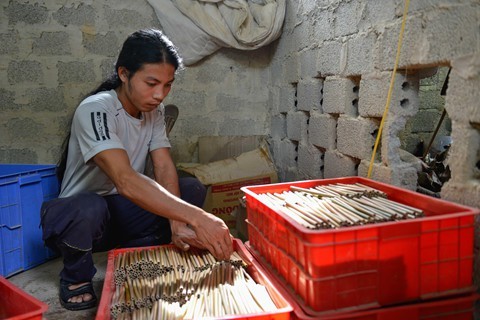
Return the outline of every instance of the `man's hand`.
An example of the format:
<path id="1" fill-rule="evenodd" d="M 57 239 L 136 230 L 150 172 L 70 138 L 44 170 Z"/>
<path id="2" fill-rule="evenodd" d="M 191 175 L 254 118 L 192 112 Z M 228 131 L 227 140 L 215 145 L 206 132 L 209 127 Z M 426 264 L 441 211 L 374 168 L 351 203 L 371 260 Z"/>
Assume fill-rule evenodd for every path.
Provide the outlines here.
<path id="1" fill-rule="evenodd" d="M 210 213 L 205 213 L 205 214 L 201 223 L 195 226 L 192 223 L 192 227 L 196 234 L 198 240 L 202 245 L 204 247 L 214 255 L 217 260 L 229 260 L 233 252 L 233 237 L 230 233 L 229 229 L 223 220 Z"/>
<path id="2" fill-rule="evenodd" d="M 170 220 L 171 229 L 172 233 L 172 241 L 176 246 L 185 251 L 187 251 L 191 246 L 196 247 L 202 249 L 207 249 L 198 240 L 195 231 L 189 226 L 185 223 L 174 220 Z"/>

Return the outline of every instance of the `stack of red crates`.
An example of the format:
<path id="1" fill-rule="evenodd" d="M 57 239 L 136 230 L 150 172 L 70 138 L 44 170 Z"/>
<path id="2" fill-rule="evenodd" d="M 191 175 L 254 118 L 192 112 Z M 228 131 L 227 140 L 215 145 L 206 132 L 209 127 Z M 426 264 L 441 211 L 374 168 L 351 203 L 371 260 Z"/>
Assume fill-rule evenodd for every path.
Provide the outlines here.
<path id="1" fill-rule="evenodd" d="M 426 317 L 433 319 L 472 319 L 474 302 L 478 298 L 472 281 L 474 253 L 474 222 L 479 210 L 435 198 L 362 177 L 341 178 L 303 181 L 243 187 L 246 199 L 249 240 L 245 245 L 265 268 L 271 271 L 270 276 L 289 298 L 298 319 L 422 319 Z M 311 230 L 297 223 L 287 215 L 263 202 L 258 195 L 265 193 L 279 193 L 290 190 L 291 186 L 306 188 L 336 183 L 352 184 L 360 183 L 385 192 L 389 199 L 423 210 L 425 217 L 400 221 L 385 222 L 361 226 L 344 227 L 337 229 Z"/>

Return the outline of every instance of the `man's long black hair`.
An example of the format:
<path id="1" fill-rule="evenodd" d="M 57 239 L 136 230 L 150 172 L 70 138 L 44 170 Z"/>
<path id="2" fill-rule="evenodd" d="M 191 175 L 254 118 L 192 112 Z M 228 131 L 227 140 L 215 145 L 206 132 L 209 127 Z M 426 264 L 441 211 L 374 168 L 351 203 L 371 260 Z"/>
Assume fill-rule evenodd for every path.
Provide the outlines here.
<path id="1" fill-rule="evenodd" d="M 127 69 L 129 80 L 144 64 L 155 63 L 167 63 L 173 66 L 177 70 L 183 67 L 182 59 L 179 55 L 175 46 L 161 31 L 154 29 L 142 29 L 129 35 L 123 44 L 115 65 L 115 71 L 95 89 L 89 93 L 86 97 L 93 95 L 102 91 L 107 91 L 118 88 L 122 83 L 118 74 L 118 68 L 123 67 Z M 68 155 L 68 150 L 71 133 L 70 130 L 62 145 L 63 151 L 60 159 L 57 165 L 56 173 L 59 183 L 61 183 L 65 173 Z"/>

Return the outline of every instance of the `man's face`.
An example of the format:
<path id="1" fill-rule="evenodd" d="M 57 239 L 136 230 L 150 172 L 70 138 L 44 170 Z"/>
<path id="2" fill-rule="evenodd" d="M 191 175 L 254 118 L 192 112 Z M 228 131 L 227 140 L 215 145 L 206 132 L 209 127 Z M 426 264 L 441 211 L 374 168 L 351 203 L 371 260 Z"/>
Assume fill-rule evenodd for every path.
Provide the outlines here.
<path id="1" fill-rule="evenodd" d="M 128 71 L 123 68 L 119 68 L 119 74 L 123 84 L 119 94 L 119 98 L 127 112 L 134 117 L 138 117 L 141 112 L 148 112 L 154 110 L 166 97 L 170 91 L 174 80 L 175 68 L 171 64 L 165 63 L 155 63 L 153 64 L 144 64 L 132 77 L 128 78 Z"/>

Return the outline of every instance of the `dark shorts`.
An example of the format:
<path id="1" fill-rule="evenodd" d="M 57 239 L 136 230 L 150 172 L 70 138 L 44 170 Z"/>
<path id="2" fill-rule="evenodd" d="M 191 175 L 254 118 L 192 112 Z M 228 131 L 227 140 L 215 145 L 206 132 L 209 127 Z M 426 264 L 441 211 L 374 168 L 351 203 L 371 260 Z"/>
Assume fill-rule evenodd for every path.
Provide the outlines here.
<path id="1" fill-rule="evenodd" d="M 101 196 L 94 193 L 82 193 L 66 198 L 59 198 L 43 203 L 41 211 L 41 222 L 43 233 L 43 239 L 46 245 L 61 254 L 64 258 L 64 269 L 61 274 L 62 279 L 72 282 L 90 281 L 96 271 L 91 256 L 91 252 L 106 251 L 118 247 L 136 247 L 166 244 L 171 242 L 171 232 L 168 219 L 154 214 L 141 208 L 129 200 L 119 195 Z M 206 189 L 196 178 L 187 177 L 179 179 L 180 190 L 182 199 L 201 208 L 205 199 Z"/>

